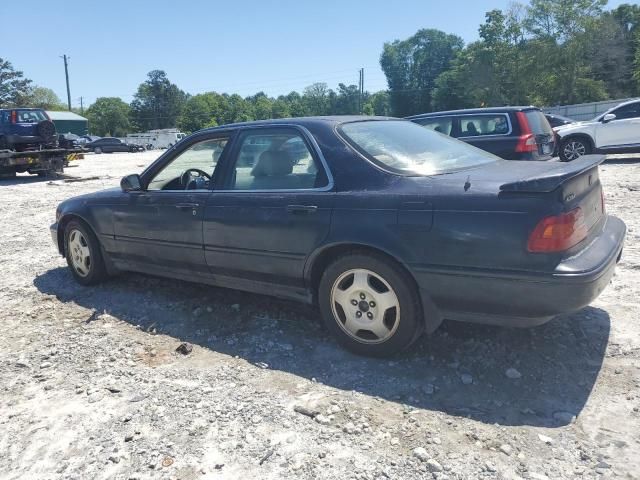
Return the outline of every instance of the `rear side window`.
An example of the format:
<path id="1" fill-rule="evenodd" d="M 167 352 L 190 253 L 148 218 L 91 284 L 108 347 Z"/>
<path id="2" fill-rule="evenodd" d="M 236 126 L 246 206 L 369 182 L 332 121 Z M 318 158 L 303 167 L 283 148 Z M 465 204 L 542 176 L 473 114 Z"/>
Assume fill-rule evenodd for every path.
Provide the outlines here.
<path id="1" fill-rule="evenodd" d="M 396 120 L 386 121 L 362 121 L 342 124 L 339 131 L 354 148 L 368 159 L 382 167 L 393 172 L 409 175 L 432 175 L 462 170 L 498 161 L 498 157 L 463 142 L 437 134 L 412 122 Z"/>
<path id="2" fill-rule="evenodd" d="M 288 129 L 279 129 L 259 130 L 245 132 L 240 139 L 240 146 L 235 158 L 235 163 L 230 188 L 234 190 L 301 190 L 324 187 L 328 185 L 328 180 L 323 168 L 314 157 L 299 131 Z"/>
<path id="3" fill-rule="evenodd" d="M 545 116 L 541 111 L 535 110 L 530 110 L 524 112 L 527 118 L 531 132 L 535 135 L 547 135 L 552 134 L 552 130 L 551 126 Z"/>
<path id="4" fill-rule="evenodd" d="M 489 135 L 506 135 L 511 132 L 511 128 L 507 114 L 479 114 L 477 115 L 466 115 L 460 116 L 460 137 L 488 136 Z"/>
<path id="5" fill-rule="evenodd" d="M 426 128 L 434 131 L 448 135 L 451 135 L 453 126 L 453 117 L 436 117 L 434 118 L 426 118 L 418 119 L 414 120 L 414 122 Z"/>
<path id="6" fill-rule="evenodd" d="M 20 123 L 38 123 L 42 121 L 47 120 L 47 118 L 44 112 L 39 110 L 16 110 L 17 120 Z"/>

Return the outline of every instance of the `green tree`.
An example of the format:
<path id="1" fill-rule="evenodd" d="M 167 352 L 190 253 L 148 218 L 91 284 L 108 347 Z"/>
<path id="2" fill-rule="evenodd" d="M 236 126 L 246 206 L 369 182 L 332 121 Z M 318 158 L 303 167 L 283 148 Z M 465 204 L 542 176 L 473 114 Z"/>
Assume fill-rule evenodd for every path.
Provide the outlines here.
<path id="1" fill-rule="evenodd" d="M 100 97 L 85 111 L 85 115 L 89 122 L 89 129 L 94 134 L 102 136 L 116 136 L 121 137 L 130 132 L 131 128 L 130 121 L 130 106 L 118 97 Z"/>
<path id="2" fill-rule="evenodd" d="M 260 92 L 246 99 L 251 103 L 253 111 L 253 115 L 255 119 L 259 120 L 272 118 L 273 100 L 267 96 L 264 92 Z"/>
<path id="3" fill-rule="evenodd" d="M 169 81 L 165 72 L 161 70 L 154 70 L 148 73 L 148 79 L 139 86 L 131 104 L 132 120 L 138 128 L 143 130 L 175 127 L 187 100 L 188 96 L 174 84 Z"/>
<path id="4" fill-rule="evenodd" d="M 37 108 L 41 108 L 47 110 L 67 110 L 67 105 L 63 104 L 60 99 L 53 90 L 43 87 L 36 87 L 29 90 L 29 91 L 23 98 L 23 106 Z"/>
<path id="5" fill-rule="evenodd" d="M 180 116 L 177 121 L 177 125 L 182 131 L 191 133 L 206 127 L 218 125 L 218 120 L 223 117 L 222 107 L 224 103 L 221 96 L 214 92 L 206 92 L 208 93 L 198 94 L 191 97 L 187 100 Z"/>
<path id="6" fill-rule="evenodd" d="M 22 99 L 27 96 L 30 91 L 31 80 L 24 78 L 23 72 L 15 70 L 12 64 L 8 61 L 0 58 L 0 107 L 17 106 L 21 106 Z"/>
<path id="7" fill-rule="evenodd" d="M 461 38 L 435 29 L 422 29 L 408 39 L 384 44 L 380 62 L 388 82 L 392 110 L 394 115 L 402 116 L 430 111 L 432 107 L 432 95 L 437 77 L 449 68 L 452 60 L 463 47 L 463 42 Z"/>
<path id="8" fill-rule="evenodd" d="M 307 114 L 310 115 L 326 115 L 330 113 L 329 94 L 330 91 L 325 83 L 318 82 L 306 87 L 303 92 L 302 100 Z"/>
<path id="9" fill-rule="evenodd" d="M 389 93 L 385 91 L 380 91 L 369 95 L 365 103 L 363 108 L 363 112 L 368 115 L 389 116 L 391 115 L 391 109 Z"/>

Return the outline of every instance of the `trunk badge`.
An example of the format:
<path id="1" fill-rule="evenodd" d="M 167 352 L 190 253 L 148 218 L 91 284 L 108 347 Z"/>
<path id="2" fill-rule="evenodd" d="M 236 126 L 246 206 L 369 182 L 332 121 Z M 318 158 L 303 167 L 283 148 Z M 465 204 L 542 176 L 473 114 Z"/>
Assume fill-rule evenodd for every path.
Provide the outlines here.
<path id="1" fill-rule="evenodd" d="M 571 201 L 575 198 L 575 194 L 573 193 L 568 193 L 564 198 L 564 202 L 567 203 Z"/>

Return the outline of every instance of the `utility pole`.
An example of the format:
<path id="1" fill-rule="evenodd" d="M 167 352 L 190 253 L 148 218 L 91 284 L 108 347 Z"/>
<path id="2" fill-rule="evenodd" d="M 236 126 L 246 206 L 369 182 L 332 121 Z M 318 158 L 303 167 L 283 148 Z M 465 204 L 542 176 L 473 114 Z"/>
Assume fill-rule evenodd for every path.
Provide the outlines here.
<path id="1" fill-rule="evenodd" d="M 362 115 L 362 103 L 363 91 L 364 73 L 364 69 L 362 68 L 360 69 L 359 70 L 359 84 L 358 105 L 358 113 Z"/>
<path id="2" fill-rule="evenodd" d="M 83 115 L 84 114 L 83 109 L 83 98 L 81 95 L 80 100 L 80 105 L 81 115 Z"/>
<path id="3" fill-rule="evenodd" d="M 71 111 L 71 103 L 70 88 L 69 84 L 68 65 L 68 58 L 65 53 L 63 56 L 65 71 L 66 82 L 67 94 L 68 106 L 68 110 Z"/>

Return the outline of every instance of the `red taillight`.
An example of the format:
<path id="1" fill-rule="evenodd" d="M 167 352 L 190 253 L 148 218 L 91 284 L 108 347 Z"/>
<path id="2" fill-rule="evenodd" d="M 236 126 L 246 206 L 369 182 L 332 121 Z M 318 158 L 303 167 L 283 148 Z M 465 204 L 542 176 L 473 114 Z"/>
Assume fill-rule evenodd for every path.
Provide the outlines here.
<path id="1" fill-rule="evenodd" d="M 566 250 L 572 247 L 585 239 L 588 233 L 588 229 L 585 223 L 583 212 L 579 207 L 569 212 L 554 216 L 546 217 L 539 222 L 531 234 L 528 241 L 528 252 L 543 253 L 558 252 Z"/>
<path id="2" fill-rule="evenodd" d="M 17 123 L 17 114 L 16 110 L 12 110 L 11 113 L 11 123 L 13 124 Z"/>
<path id="3" fill-rule="evenodd" d="M 515 151 L 520 153 L 527 152 L 534 152 L 538 150 L 535 136 L 532 132 L 528 121 L 525 112 L 516 112 L 516 116 L 521 130 L 521 134 L 518 138 L 518 141 L 516 145 Z"/>

